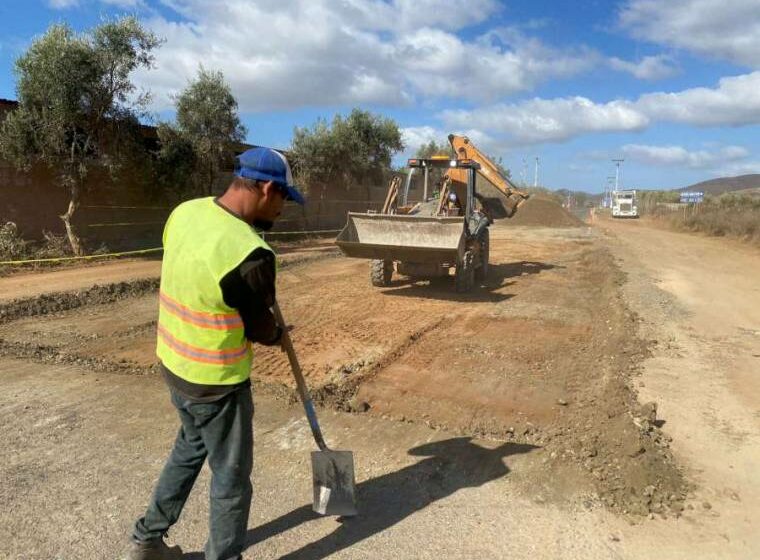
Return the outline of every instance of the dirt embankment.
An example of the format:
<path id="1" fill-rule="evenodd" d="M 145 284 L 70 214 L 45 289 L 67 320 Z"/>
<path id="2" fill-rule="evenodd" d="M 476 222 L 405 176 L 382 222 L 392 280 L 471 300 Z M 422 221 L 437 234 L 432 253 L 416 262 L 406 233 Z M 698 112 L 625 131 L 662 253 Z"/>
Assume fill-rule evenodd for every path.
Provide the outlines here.
<path id="1" fill-rule="evenodd" d="M 512 218 L 503 221 L 507 225 L 526 226 L 549 227 L 559 228 L 564 227 L 577 227 L 585 225 L 583 222 L 568 212 L 554 201 L 538 196 L 532 196 L 520 206 L 517 212 Z"/>
<path id="2" fill-rule="evenodd" d="M 540 446 L 532 484 L 544 495 L 575 499 L 632 514 L 679 513 L 689 490 L 670 454 L 668 437 L 661 431 L 654 406 L 640 406 L 628 380 L 648 350 L 636 336 L 636 319 L 620 300 L 621 275 L 608 252 L 583 228 L 537 229 L 500 226 L 492 230 L 492 262 L 490 275 L 472 294 L 456 295 L 450 278 L 425 283 L 397 277 L 388 289 L 374 289 L 369 285 L 367 262 L 340 258 L 320 258 L 283 269 L 278 290 L 286 319 L 295 326 L 293 337 L 305 373 L 319 401 L 326 406 L 471 434 Z M 50 297 L 40 303 L 18 302 L 5 307 L 5 322 L 0 325 L 0 353 L 45 362 L 75 362 L 94 370 L 147 374 L 155 365 L 156 284 L 129 287 L 93 288 L 91 292 Z M 257 348 L 253 374 L 259 387 L 279 394 L 293 386 L 285 355 L 277 349 Z"/>
<path id="3" fill-rule="evenodd" d="M 96 305 L 115 302 L 127 298 L 131 298 L 154 292 L 158 289 L 159 283 L 158 278 L 153 278 L 102 285 L 96 285 L 83 290 L 70 292 L 64 291 L 41 294 L 33 297 L 15 299 L 0 305 L 0 324 L 4 323 L 23 317 L 33 317 L 58 313 L 86 306 Z"/>

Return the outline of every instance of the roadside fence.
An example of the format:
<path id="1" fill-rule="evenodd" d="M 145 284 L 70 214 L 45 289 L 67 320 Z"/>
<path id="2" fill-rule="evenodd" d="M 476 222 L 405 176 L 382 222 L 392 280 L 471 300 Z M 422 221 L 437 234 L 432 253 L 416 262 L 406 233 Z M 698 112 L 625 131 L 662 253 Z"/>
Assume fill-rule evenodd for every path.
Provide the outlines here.
<path id="1" fill-rule="evenodd" d="M 20 267 L 27 265 L 60 263 L 150 255 L 160 253 L 163 249 L 160 245 L 163 227 L 173 206 L 104 205 L 93 204 L 81 206 L 80 222 L 76 224 L 92 246 L 102 245 L 123 250 L 110 251 L 82 256 L 19 259 L 0 261 L 0 266 Z M 313 200 L 305 207 L 290 202 L 286 203 L 281 217 L 272 231 L 260 232 L 264 239 L 274 241 L 297 241 L 302 238 L 336 235 L 345 224 L 348 211 L 379 210 L 383 204 L 382 200 L 326 199 Z"/>

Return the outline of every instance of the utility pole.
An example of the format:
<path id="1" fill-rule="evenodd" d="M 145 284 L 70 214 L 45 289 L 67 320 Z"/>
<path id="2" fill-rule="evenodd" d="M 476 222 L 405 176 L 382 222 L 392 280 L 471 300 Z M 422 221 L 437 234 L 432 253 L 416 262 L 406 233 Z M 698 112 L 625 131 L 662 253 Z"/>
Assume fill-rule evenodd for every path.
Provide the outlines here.
<path id="1" fill-rule="evenodd" d="M 607 184 L 605 190 L 605 203 L 607 208 L 611 207 L 611 188 L 612 182 L 616 180 L 616 176 L 607 176 Z"/>
<path id="2" fill-rule="evenodd" d="M 527 158 L 523 157 L 522 160 L 521 178 L 521 182 L 523 187 L 527 186 Z"/>
<path id="3" fill-rule="evenodd" d="M 611 161 L 615 163 L 616 165 L 615 186 L 615 191 L 616 193 L 619 189 L 619 185 L 620 165 L 623 161 L 624 163 L 624 159 L 612 159 Z"/>
<path id="4" fill-rule="evenodd" d="M 535 164 L 534 183 L 534 187 L 538 187 L 538 182 L 539 162 L 539 157 L 535 157 Z"/>

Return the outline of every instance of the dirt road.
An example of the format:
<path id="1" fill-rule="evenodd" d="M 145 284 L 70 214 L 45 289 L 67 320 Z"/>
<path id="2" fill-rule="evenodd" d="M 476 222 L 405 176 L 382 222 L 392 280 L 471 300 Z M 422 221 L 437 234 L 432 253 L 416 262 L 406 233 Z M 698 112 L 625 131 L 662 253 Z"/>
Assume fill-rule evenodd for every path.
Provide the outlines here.
<path id="1" fill-rule="evenodd" d="M 658 229 L 645 221 L 603 221 L 599 226 L 614 236 L 611 243 L 628 277 L 624 292 L 631 305 L 643 318 L 642 333 L 658 341 L 652 357 L 645 362 L 638 389 L 642 400 L 657 400 L 660 415 L 667 422 L 664 428 L 673 438 L 673 450 L 699 488 L 700 503 L 709 506 L 715 520 L 711 531 L 691 531 L 688 537 L 704 547 L 702 557 L 755 558 L 760 552 L 760 425 L 760 251 L 733 241 Z M 651 539 L 662 538 L 661 534 L 654 532 Z M 723 542 L 714 542 L 717 534 Z"/>
<path id="2" fill-rule="evenodd" d="M 308 428 L 296 406 L 288 403 L 290 381 L 281 352 L 259 348 L 254 373 L 257 395 L 256 494 L 248 558 L 520 558 L 753 558 L 757 556 L 757 498 L 758 408 L 750 357 L 760 353 L 756 311 L 730 311 L 732 297 L 756 302 L 757 291 L 742 278 L 742 270 L 758 271 L 758 255 L 714 241 L 651 230 L 641 222 L 569 228 L 496 227 L 492 232 L 492 272 L 472 295 L 456 296 L 448 280 L 413 283 L 400 278 L 384 291 L 370 288 L 366 262 L 337 258 L 309 260 L 282 269 L 279 293 L 311 386 L 315 386 L 328 438 L 356 451 L 362 516 L 347 524 L 309 515 Z M 0 325 L 0 443 L 11 454 L 0 468 L 0 528 L 0 558 L 118 558 L 132 518 L 142 509 L 171 439 L 175 421 L 160 380 L 152 374 L 156 295 L 146 288 L 95 304 L 75 300 L 49 314 L 39 305 L 30 317 L 12 317 Z M 205 472 L 172 539 L 200 551 L 205 533 L 207 476 Z M 728 286 L 725 316 L 700 301 L 701 285 L 690 283 L 693 275 L 708 272 Z M 658 402 L 657 420 L 643 403 Z M 711 290 L 713 302 L 724 292 Z"/>
<path id="3" fill-rule="evenodd" d="M 556 558 L 566 553 L 568 558 L 599 559 L 614 558 L 621 544 L 610 539 L 617 529 L 606 522 L 600 532 L 598 517 L 586 511 L 532 501 L 521 494 L 519 480 L 529 477 L 534 449 L 526 445 L 476 440 L 422 426 L 322 410 L 320 416 L 326 436 L 335 447 L 354 449 L 362 517 L 342 522 L 313 515 L 309 504 L 311 489 L 309 454 L 314 445 L 301 410 L 260 394 L 255 397 L 256 415 L 254 484 L 255 494 L 245 559 L 397 558 L 410 559 L 468 558 L 502 559 Z M 141 513 L 176 430 L 176 412 L 171 409 L 165 387 L 159 379 L 117 375 L 100 376 L 76 366 L 38 367 L 34 364 L 8 359 L 0 361 L 3 374 L 0 413 L 3 449 L 13 449 L 0 466 L 0 558 L 12 560 L 114 560 L 122 557 L 131 523 Z M 187 560 L 200 560 L 207 529 L 209 472 L 204 469 L 179 523 L 168 538 L 183 545 Z"/>

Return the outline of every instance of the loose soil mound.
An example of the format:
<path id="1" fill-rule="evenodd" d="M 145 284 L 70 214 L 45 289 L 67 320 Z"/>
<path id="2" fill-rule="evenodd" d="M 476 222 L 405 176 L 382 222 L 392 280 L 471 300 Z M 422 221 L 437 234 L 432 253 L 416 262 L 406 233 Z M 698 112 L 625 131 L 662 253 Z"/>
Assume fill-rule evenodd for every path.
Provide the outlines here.
<path id="1" fill-rule="evenodd" d="M 533 196 L 521 205 L 515 215 L 505 223 L 513 225 L 544 227 L 575 227 L 584 226 L 583 222 L 569 213 L 554 201 L 544 198 Z"/>

